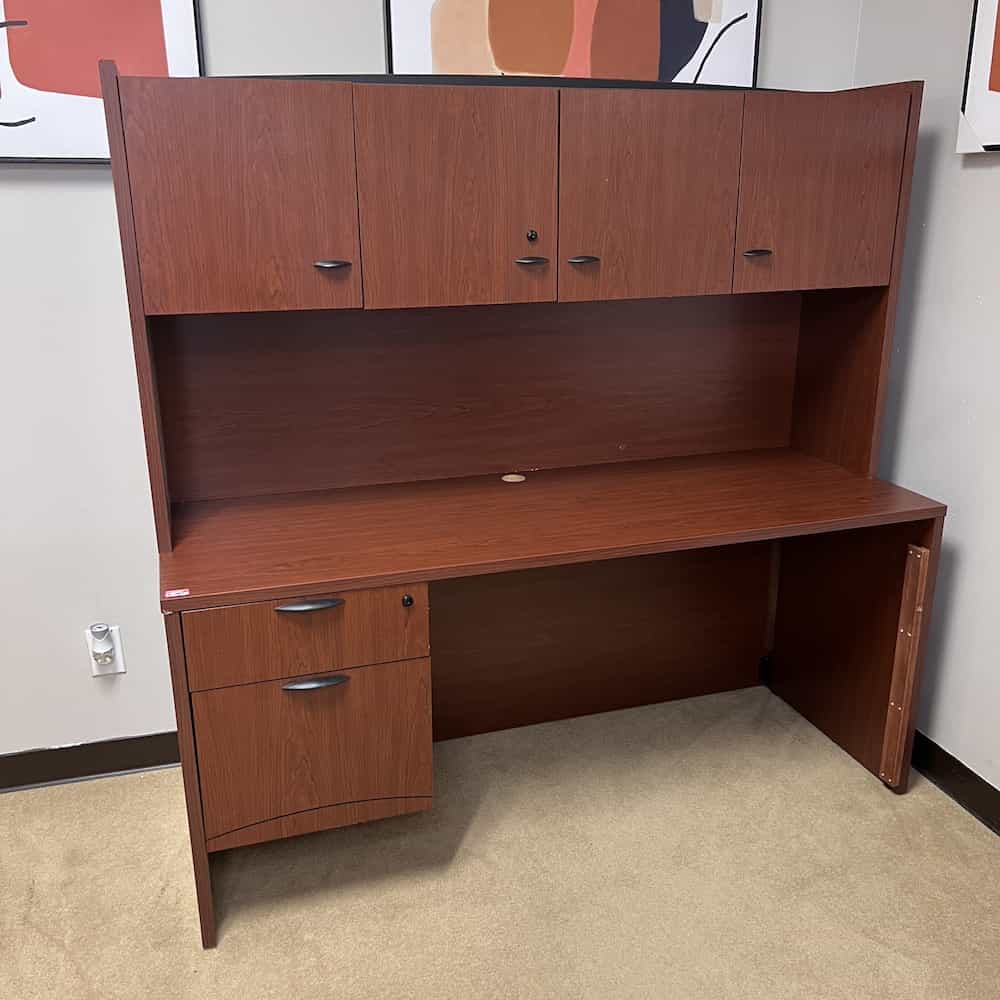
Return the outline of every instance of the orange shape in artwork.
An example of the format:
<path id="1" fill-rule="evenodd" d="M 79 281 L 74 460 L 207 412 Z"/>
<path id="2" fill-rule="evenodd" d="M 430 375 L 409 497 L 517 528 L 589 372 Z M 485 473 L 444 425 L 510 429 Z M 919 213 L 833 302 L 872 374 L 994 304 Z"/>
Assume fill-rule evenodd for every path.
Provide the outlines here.
<path id="1" fill-rule="evenodd" d="M 27 25 L 7 29 L 9 58 L 13 74 L 22 85 L 36 90 L 100 98 L 101 93 L 97 64 L 99 59 L 114 59 L 123 75 L 166 76 L 168 71 L 160 0 L 90 0 L 84 3 L 79 0 L 4 0 L 4 15 L 7 20 L 25 20 Z"/>
<path id="2" fill-rule="evenodd" d="M 593 24 L 591 47 L 591 75 L 597 78 L 618 79 L 657 80 L 659 76 L 660 44 L 660 0 L 599 0 Z"/>
<path id="3" fill-rule="evenodd" d="M 490 0 L 488 16 L 489 41 L 495 63 L 501 73 L 557 76 L 562 72 L 570 45 L 573 30 L 574 0 Z"/>

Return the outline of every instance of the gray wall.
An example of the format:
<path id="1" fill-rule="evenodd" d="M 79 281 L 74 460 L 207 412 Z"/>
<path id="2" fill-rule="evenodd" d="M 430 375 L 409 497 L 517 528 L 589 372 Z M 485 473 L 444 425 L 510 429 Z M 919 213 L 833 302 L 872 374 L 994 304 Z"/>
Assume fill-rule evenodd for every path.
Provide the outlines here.
<path id="1" fill-rule="evenodd" d="M 174 724 L 156 576 L 155 547 L 114 202 L 108 167 L 0 165 L 0 274 L 4 358 L 0 410 L 2 433 L 2 516 L 0 520 L 0 634 L 4 650 L 0 724 L 0 752 L 169 730 Z M 92 679 L 82 629 L 101 618 L 121 624 L 129 673 L 124 677 Z"/>
<path id="2" fill-rule="evenodd" d="M 812 90 L 833 90 L 852 86 L 862 0 L 763 0 L 760 55 L 758 69 L 758 84 L 763 87 Z"/>
<path id="3" fill-rule="evenodd" d="M 384 7 L 381 0 L 283 0 L 268 3 L 250 0 L 200 0 L 203 47 L 207 72 L 211 75 L 381 73 L 385 71 Z"/>
<path id="4" fill-rule="evenodd" d="M 926 80 L 910 226 L 892 372 L 892 384 L 880 468 L 881 474 L 948 503 L 942 571 L 919 722 L 920 729 L 996 786 L 1000 786 L 1000 647 L 994 630 L 1000 586 L 1000 525 L 994 516 L 1000 492 L 1000 336 L 1000 286 L 996 235 L 1000 230 L 1000 154 L 958 155 L 954 152 L 973 0 L 864 0 L 856 70 L 857 85 L 913 78 Z"/>
<path id="5" fill-rule="evenodd" d="M 3 431 L 4 501 L 0 530 L 0 628 L 8 653 L 0 715 L 0 752 L 169 730 L 173 725 L 166 657 L 157 605 L 156 562 L 111 184 L 106 167 L 0 166 L 0 217 L 7 240 L 0 240 L 6 361 L 0 407 Z M 894 79 L 928 79 L 882 473 L 950 503 L 944 570 L 920 728 L 995 784 L 1000 784 L 1000 738 L 994 721 L 1000 701 L 990 614 L 1000 578 L 989 557 L 1000 549 L 989 509 L 1000 475 L 989 446 L 1000 425 L 1000 396 L 991 383 L 1000 361 L 995 317 L 1000 309 L 989 236 L 998 230 L 1000 156 L 960 157 L 952 152 L 972 0 L 765 0 L 760 84 L 821 90 Z M 385 68 L 380 0 L 295 0 L 285 4 L 200 0 L 207 68 L 213 74 L 379 72 Z M 124 678 L 93 680 L 89 675 L 80 631 L 98 617 L 122 624 L 130 673 Z"/>

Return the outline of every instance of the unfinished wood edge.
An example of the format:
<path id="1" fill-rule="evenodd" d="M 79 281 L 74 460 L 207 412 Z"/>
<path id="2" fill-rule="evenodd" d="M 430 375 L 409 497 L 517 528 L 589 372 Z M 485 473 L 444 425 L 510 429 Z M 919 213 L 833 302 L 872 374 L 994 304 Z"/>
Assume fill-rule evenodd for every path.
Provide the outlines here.
<path id="1" fill-rule="evenodd" d="M 433 804 L 433 796 L 408 796 L 404 797 L 370 800 L 322 807 L 264 821 L 210 838 L 206 844 L 207 851 L 211 853 L 249 845 L 415 813 L 429 810 Z"/>
<path id="2" fill-rule="evenodd" d="M 887 712 L 879 774 L 880 779 L 891 787 L 898 787 L 902 782 L 908 769 L 905 758 L 914 706 L 921 639 L 926 612 L 927 587 L 931 561 L 931 550 L 911 543 L 908 547 Z"/>
<path id="3" fill-rule="evenodd" d="M 916 733 L 918 703 L 922 671 L 927 653 L 927 639 L 928 630 L 932 625 L 934 600 L 941 557 L 945 513 L 924 523 L 917 543 L 922 544 L 930 550 L 930 561 L 923 605 L 924 609 L 922 633 L 923 640 L 918 651 L 916 670 L 914 681 L 914 697 L 907 726 L 907 732 L 902 761 L 902 768 L 899 784 L 891 790 L 901 795 L 907 790 L 911 771 L 911 766 Z"/>
<path id="4" fill-rule="evenodd" d="M 202 941 L 203 948 L 214 948 L 218 939 L 211 880 L 211 874 L 205 835 L 193 724 L 187 680 L 181 616 L 175 613 L 165 613 L 164 619 L 178 732 L 178 743 L 180 755 Z"/>

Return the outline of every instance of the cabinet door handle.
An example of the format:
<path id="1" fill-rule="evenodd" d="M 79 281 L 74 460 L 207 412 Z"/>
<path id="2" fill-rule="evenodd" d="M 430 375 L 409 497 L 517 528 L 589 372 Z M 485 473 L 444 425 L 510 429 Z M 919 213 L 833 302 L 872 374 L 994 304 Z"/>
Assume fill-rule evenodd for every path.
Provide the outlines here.
<path id="1" fill-rule="evenodd" d="M 342 674 L 318 677 L 314 677 L 292 682 L 282 685 L 282 690 L 289 691 L 304 691 L 321 689 L 336 686 L 347 683 L 350 679 L 348 675 Z"/>
<path id="2" fill-rule="evenodd" d="M 515 263 L 522 265 L 541 265 L 549 263 L 549 258 L 542 256 L 524 256 L 516 259 Z"/>
<path id="3" fill-rule="evenodd" d="M 600 261 L 599 256 L 589 255 L 577 255 L 567 259 L 567 262 L 571 264 L 581 264 L 596 263 Z"/>
<path id="4" fill-rule="evenodd" d="M 323 270 L 332 270 L 352 267 L 352 261 L 332 259 L 330 260 L 318 260 L 314 262 L 314 267 Z"/>
<path id="5" fill-rule="evenodd" d="M 344 599 L 340 598 L 330 598 L 328 599 L 322 599 L 308 600 L 286 604 L 279 606 L 274 609 L 276 613 L 303 613 L 335 608 L 342 606 L 346 603 Z"/>
<path id="6" fill-rule="evenodd" d="M 765 257 L 773 255 L 773 249 L 757 248 L 745 250 L 742 255 L 748 258 Z"/>

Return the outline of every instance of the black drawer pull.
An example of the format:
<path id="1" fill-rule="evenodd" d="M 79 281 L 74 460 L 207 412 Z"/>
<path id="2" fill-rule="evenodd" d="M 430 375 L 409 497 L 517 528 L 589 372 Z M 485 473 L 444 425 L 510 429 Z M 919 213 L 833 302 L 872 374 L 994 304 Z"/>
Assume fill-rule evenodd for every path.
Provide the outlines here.
<path id="1" fill-rule="evenodd" d="M 589 255 L 577 255 L 567 259 L 567 262 L 571 264 L 581 264 L 596 263 L 600 261 L 599 256 Z"/>
<path id="2" fill-rule="evenodd" d="M 350 679 L 348 675 L 342 674 L 319 677 L 315 677 L 292 682 L 282 685 L 282 690 L 289 691 L 302 691 L 322 689 L 347 683 Z"/>
<path id="3" fill-rule="evenodd" d="M 541 265 L 549 263 L 549 258 L 542 256 L 524 256 L 516 259 L 515 263 L 522 265 Z"/>
<path id="4" fill-rule="evenodd" d="M 749 249 L 743 252 L 743 256 L 748 258 L 763 257 L 771 256 L 775 252 L 771 249 L 759 248 Z"/>
<path id="5" fill-rule="evenodd" d="M 286 604 L 279 606 L 274 609 L 276 613 L 304 613 L 340 607 L 345 605 L 345 600 L 341 598 L 332 598 L 328 599 L 322 599 L 308 600 Z"/>
<path id="6" fill-rule="evenodd" d="M 314 267 L 324 270 L 332 270 L 352 267 L 352 261 L 333 259 L 331 260 L 318 260 L 314 262 Z"/>

